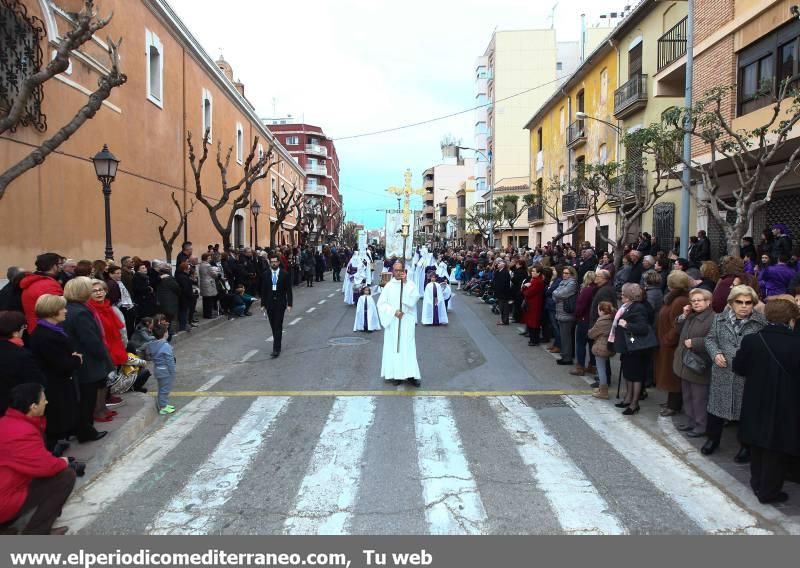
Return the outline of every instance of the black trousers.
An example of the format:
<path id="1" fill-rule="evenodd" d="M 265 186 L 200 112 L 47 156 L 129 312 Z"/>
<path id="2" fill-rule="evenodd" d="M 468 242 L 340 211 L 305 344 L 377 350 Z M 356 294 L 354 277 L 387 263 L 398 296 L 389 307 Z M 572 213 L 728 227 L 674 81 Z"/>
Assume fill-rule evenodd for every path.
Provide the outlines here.
<path id="1" fill-rule="evenodd" d="M 279 305 L 278 302 L 272 302 L 267 309 L 267 314 L 270 324 L 273 336 L 273 352 L 281 352 L 282 330 L 286 306 L 282 305 Z"/>
<path id="2" fill-rule="evenodd" d="M 18 518 L 35 508 L 35 511 L 21 533 L 31 535 L 48 535 L 55 521 L 61 514 L 63 505 L 73 490 L 76 479 L 76 473 L 70 468 L 66 468 L 54 476 L 46 478 L 37 478 L 32 480 L 28 488 L 28 495 L 21 508 L 14 519 L 4 525 L 9 526 Z"/>
<path id="3" fill-rule="evenodd" d="M 528 332 L 529 336 L 529 343 L 533 345 L 539 345 L 540 341 L 540 328 L 535 328 L 527 327 Z"/>
<path id="4" fill-rule="evenodd" d="M 788 456 L 780 452 L 755 446 L 750 447 L 751 458 L 750 467 L 751 473 L 750 486 L 761 502 L 768 502 L 774 500 L 781 491 L 787 469 Z"/>
<path id="5" fill-rule="evenodd" d="M 97 392 L 101 386 L 105 386 L 105 381 L 93 382 L 95 383 L 79 384 L 79 393 L 78 414 L 76 424 L 76 434 L 80 442 L 93 438 L 98 432 L 94 427 L 94 414 L 97 398 Z"/>
<path id="6" fill-rule="evenodd" d="M 203 319 L 211 319 L 213 315 L 213 310 L 215 305 L 217 301 L 217 296 L 202 296 L 202 301 Z"/>
<path id="7" fill-rule="evenodd" d="M 511 309 L 512 305 L 506 300 L 497 299 L 497 304 L 500 312 L 501 320 L 503 324 L 509 324 L 509 313 Z"/>
<path id="8" fill-rule="evenodd" d="M 707 419 L 707 434 L 709 439 L 720 443 L 725 421 L 724 419 L 708 412 Z"/>
<path id="9" fill-rule="evenodd" d="M 340 273 L 341 269 L 341 267 L 339 268 L 333 268 L 332 272 L 333 276 L 333 281 L 336 282 L 341 281 Z"/>

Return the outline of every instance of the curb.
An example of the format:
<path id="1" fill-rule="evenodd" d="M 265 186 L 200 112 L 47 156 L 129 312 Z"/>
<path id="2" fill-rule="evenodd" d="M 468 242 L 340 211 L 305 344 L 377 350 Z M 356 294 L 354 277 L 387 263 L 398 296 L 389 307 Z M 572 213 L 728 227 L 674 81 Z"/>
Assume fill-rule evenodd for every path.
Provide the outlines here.
<path id="1" fill-rule="evenodd" d="M 185 341 L 217 327 L 229 320 L 224 316 L 219 316 L 211 320 L 205 320 L 205 323 L 202 323 L 191 332 L 182 331 L 175 334 L 172 339 L 171 345 L 175 346 Z"/>
<path id="2" fill-rule="evenodd" d="M 126 450 L 137 442 L 141 437 L 156 421 L 159 416 L 151 397 L 141 393 L 129 393 L 125 396 L 133 396 L 143 399 L 144 404 L 134 415 L 127 419 L 120 428 L 109 434 L 107 442 L 98 447 L 98 451 L 89 459 L 86 475 L 78 480 L 77 488 L 90 484 L 106 470 L 109 465 L 123 454 Z"/>

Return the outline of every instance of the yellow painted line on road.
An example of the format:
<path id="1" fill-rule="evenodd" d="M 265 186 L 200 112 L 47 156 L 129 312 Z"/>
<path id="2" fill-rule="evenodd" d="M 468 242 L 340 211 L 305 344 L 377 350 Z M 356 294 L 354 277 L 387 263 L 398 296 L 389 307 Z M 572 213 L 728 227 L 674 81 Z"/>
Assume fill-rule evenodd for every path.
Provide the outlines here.
<path id="1" fill-rule="evenodd" d="M 305 390 L 283 391 L 180 391 L 169 393 L 173 397 L 351 397 L 384 396 L 388 397 L 397 396 L 468 397 L 530 396 L 590 395 L 593 391 L 576 389 L 577 390 L 508 390 L 486 391 L 430 390 Z"/>

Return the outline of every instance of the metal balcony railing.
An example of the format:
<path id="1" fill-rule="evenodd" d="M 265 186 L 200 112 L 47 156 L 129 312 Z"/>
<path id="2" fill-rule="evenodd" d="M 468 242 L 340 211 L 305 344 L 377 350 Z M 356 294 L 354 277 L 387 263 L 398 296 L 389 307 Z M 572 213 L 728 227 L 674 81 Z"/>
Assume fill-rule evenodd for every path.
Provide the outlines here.
<path id="1" fill-rule="evenodd" d="M 627 172 L 617 177 L 612 179 L 608 197 L 611 204 L 623 204 L 630 201 L 643 194 L 646 188 L 644 172 Z"/>
<path id="2" fill-rule="evenodd" d="M 687 23 L 688 17 L 686 17 L 659 38 L 658 43 L 658 71 L 662 70 L 681 57 L 686 54 L 687 44 Z"/>
<path id="3" fill-rule="evenodd" d="M 614 115 L 619 118 L 635 109 L 645 105 L 647 101 L 647 80 L 648 76 L 642 74 L 634 77 L 615 90 L 614 97 Z"/>
<path id="4" fill-rule="evenodd" d="M 540 202 L 536 202 L 528 207 L 528 212 L 527 214 L 528 218 L 528 222 L 534 222 L 538 220 L 543 220 L 543 204 Z"/>
<path id="5" fill-rule="evenodd" d="M 577 119 L 567 127 L 567 146 L 571 147 L 586 141 L 585 119 Z"/>
<path id="6" fill-rule="evenodd" d="M 325 146 L 317 144 L 308 144 L 305 146 L 305 150 L 307 153 L 311 153 L 319 155 L 327 156 L 327 149 Z"/>
<path id="7" fill-rule="evenodd" d="M 572 192 L 562 195 L 562 212 L 565 214 L 573 214 L 578 211 L 588 209 L 588 199 L 586 195 L 581 193 Z"/>

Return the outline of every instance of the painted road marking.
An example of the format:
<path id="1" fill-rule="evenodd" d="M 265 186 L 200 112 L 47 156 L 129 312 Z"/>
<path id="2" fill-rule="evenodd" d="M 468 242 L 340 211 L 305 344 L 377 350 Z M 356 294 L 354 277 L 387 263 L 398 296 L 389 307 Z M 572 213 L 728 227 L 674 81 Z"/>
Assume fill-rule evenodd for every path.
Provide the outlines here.
<path id="1" fill-rule="evenodd" d="M 277 418 L 288 406 L 289 398 L 257 399 L 217 446 L 211 455 L 196 471 L 189 481 L 147 527 L 147 534 L 179 534 L 204 535 L 213 530 L 215 522 L 225 505 L 233 495 L 256 455 L 260 451 L 269 431 Z"/>
<path id="2" fill-rule="evenodd" d="M 200 387 L 197 390 L 201 392 L 207 391 L 225 377 L 222 375 L 217 375 L 213 377 Z"/>
<path id="3" fill-rule="evenodd" d="M 331 298 L 335 296 L 336 294 L 337 293 L 332 293 L 328 295 L 328 298 Z"/>
<path id="4" fill-rule="evenodd" d="M 311 307 L 305 311 L 307 312 L 305 313 L 310 313 L 316 310 L 316 307 Z"/>
<path id="5" fill-rule="evenodd" d="M 454 391 L 441 390 L 437 391 L 403 390 L 305 390 L 283 391 L 266 391 L 247 390 L 243 391 L 182 391 L 169 393 L 171 397 L 258 397 L 281 396 L 314 397 L 348 397 L 371 396 L 408 396 L 431 397 L 477 397 L 518 396 L 548 396 L 587 395 L 591 394 L 592 390 L 520 390 L 498 391 Z M 156 396 L 153 392 L 151 396 Z"/>
<path id="6" fill-rule="evenodd" d="M 109 471 L 99 476 L 92 482 L 83 487 L 79 495 L 73 498 L 64 509 L 60 519 L 67 522 L 73 535 L 90 524 L 102 514 L 128 488 L 132 487 L 163 459 L 190 433 L 199 425 L 207 420 L 222 402 L 221 398 L 196 399 L 178 410 L 161 429 L 126 453 L 122 454 Z"/>
<path id="7" fill-rule="evenodd" d="M 290 326 L 292 326 L 299 322 L 302 318 L 303 317 L 297 317 L 288 324 Z"/>
<path id="8" fill-rule="evenodd" d="M 609 505 L 570 457 L 562 446 L 551 434 L 534 409 L 517 397 L 493 397 L 487 401 L 499 418 L 500 423 L 516 444 L 518 453 L 531 472 L 539 489 L 544 493 L 557 517 L 562 529 L 569 534 L 623 534 L 627 532 L 615 516 L 609 512 Z"/>
<path id="9" fill-rule="evenodd" d="M 318 302 L 318 305 L 322 305 L 322 304 L 326 303 L 327 300 L 325 299 L 323 299 Z"/>
<path id="10" fill-rule="evenodd" d="M 274 341 L 274 337 L 272 336 L 268 337 L 265 341 L 267 342 L 271 342 Z"/>
<path id="11" fill-rule="evenodd" d="M 443 398 L 419 397 L 414 399 L 414 421 L 420 471 L 428 534 L 488 534 L 488 519 L 474 479 L 468 465 L 449 401 Z"/>
<path id="12" fill-rule="evenodd" d="M 607 404 L 593 398 L 564 397 L 575 411 L 593 430 L 610 444 L 652 483 L 675 503 L 707 533 L 770 534 L 757 527 L 757 519 L 741 508 L 717 487 L 704 479 L 682 460 L 644 431 L 627 420 Z"/>
<path id="13" fill-rule="evenodd" d="M 255 349 L 250 351 L 246 354 L 245 355 L 240 362 L 243 363 L 245 362 L 258 353 L 258 349 Z"/>
<path id="14" fill-rule="evenodd" d="M 369 429 L 374 420 L 375 400 L 371 397 L 357 398 L 336 398 L 314 452 L 308 469 L 299 489 L 295 502 L 284 525 L 284 532 L 288 534 L 314 534 L 337 535 L 346 534 L 351 514 L 350 510 L 354 505 L 362 472 L 362 459 Z"/>

